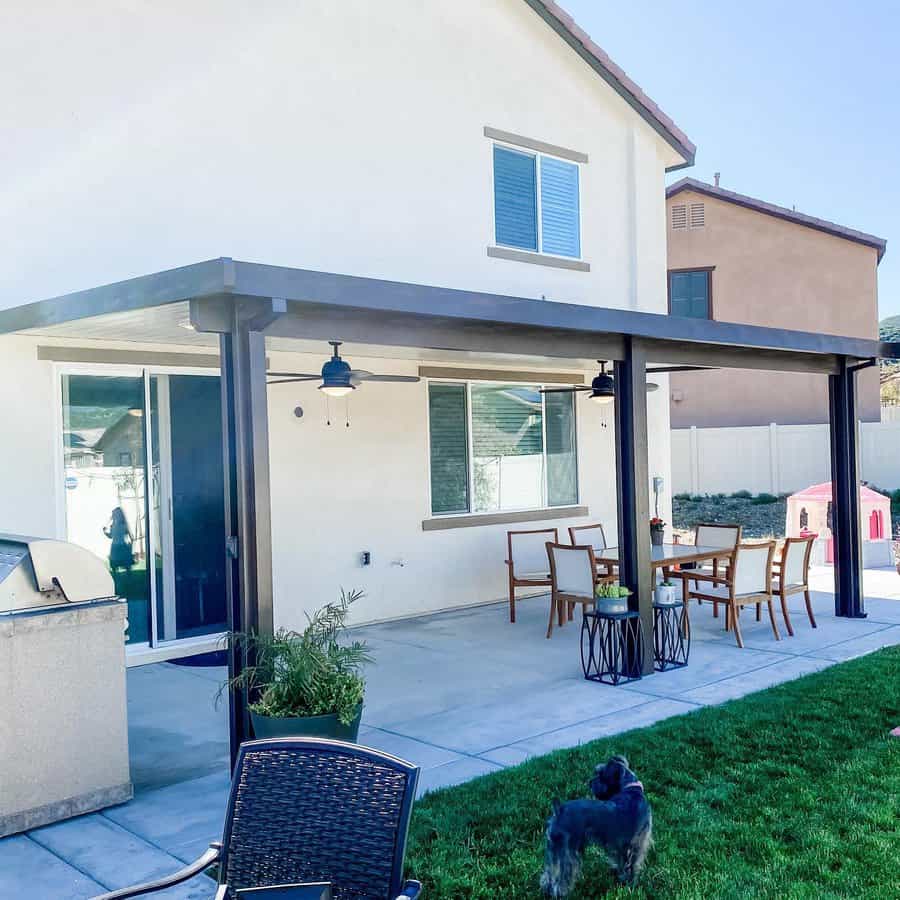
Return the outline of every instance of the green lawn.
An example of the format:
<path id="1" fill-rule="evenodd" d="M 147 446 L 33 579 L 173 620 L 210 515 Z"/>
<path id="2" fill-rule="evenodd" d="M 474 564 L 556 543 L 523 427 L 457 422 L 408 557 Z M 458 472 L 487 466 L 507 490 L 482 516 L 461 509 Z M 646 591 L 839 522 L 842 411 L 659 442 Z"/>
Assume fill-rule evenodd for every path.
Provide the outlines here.
<path id="1" fill-rule="evenodd" d="M 735 898 L 900 898 L 900 739 L 888 735 L 900 722 L 900 648 L 896 647 L 733 702 L 530 761 L 517 767 L 430 795 L 415 807 L 407 859 L 408 872 L 424 882 L 427 900 L 475 898 L 536 898 L 543 855 L 543 832 L 552 797 L 584 797 L 593 765 L 615 752 L 626 754 L 644 784 L 654 811 L 655 846 L 636 890 L 618 888 L 596 852 L 589 852 L 580 886 L 572 897 Z"/>

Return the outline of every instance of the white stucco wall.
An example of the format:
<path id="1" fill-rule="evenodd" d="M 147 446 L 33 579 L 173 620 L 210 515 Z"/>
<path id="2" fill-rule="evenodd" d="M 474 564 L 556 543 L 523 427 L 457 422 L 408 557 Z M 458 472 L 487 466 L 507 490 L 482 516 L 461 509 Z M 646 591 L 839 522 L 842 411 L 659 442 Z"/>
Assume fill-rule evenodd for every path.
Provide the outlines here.
<path id="1" fill-rule="evenodd" d="M 355 613 L 355 621 L 379 620 L 499 599 L 506 596 L 505 535 L 508 528 L 538 528 L 541 524 L 488 526 L 424 532 L 421 521 L 429 517 L 427 386 L 425 381 L 409 385 L 367 384 L 350 400 L 350 428 L 345 427 L 343 402 L 332 402 L 332 426 L 325 425 L 324 399 L 313 383 L 274 387 L 269 390 L 269 410 L 276 623 L 290 627 L 302 625 L 304 613 L 337 596 L 341 587 L 366 591 Z M 0 359 L 13 360 L 22 380 L 0 379 L 0 408 L 10 407 L 23 427 L 6 431 L 0 446 L 0 531 L 65 537 L 61 511 L 66 495 L 58 470 L 58 385 L 52 363 L 37 360 L 37 347 L 48 339 L 0 336 Z M 588 520 L 553 520 L 565 541 L 567 525 L 591 520 L 603 522 L 611 541 L 616 534 L 616 488 L 613 410 L 577 398 L 580 503 L 589 507 Z M 649 395 L 650 473 L 666 478 L 661 513 L 670 520 L 670 461 L 666 377 L 654 376 L 661 389 Z M 417 374 L 418 360 L 352 358 L 353 366 L 400 374 Z M 274 370 L 313 371 L 322 364 L 321 356 L 271 353 Z M 363 549 L 372 552 L 373 565 L 363 568 L 358 557 Z M 292 410 L 302 405 L 305 415 L 297 420 Z"/>
<path id="2" fill-rule="evenodd" d="M 0 51 L 15 88 L 0 95 L 0 116 L 17 137 L 0 149 L 0 241 L 11 264 L 0 270 L 0 308 L 217 256 L 456 287 L 619 307 L 665 311 L 664 167 L 677 161 L 671 148 L 521 0 L 340 0 L 264 0 L 250 5 L 239 0 L 161 0 L 150 5 L 87 0 L 76 5 L 38 4 L 20 10 L 0 33 Z M 487 258 L 486 247 L 493 242 L 491 142 L 482 134 L 486 125 L 587 153 L 591 160 L 582 167 L 582 243 L 590 274 Z"/>
<path id="3" fill-rule="evenodd" d="M 521 0 L 304 0 L 215 0 L 115 5 L 89 0 L 82 4 L 24 7 L 0 34 L 0 49 L 16 88 L 0 95 L 0 113 L 17 135 L 0 148 L 0 241 L 11 264 L 0 271 L 0 308 L 222 255 L 268 263 L 561 301 L 666 312 L 664 168 L 679 161 L 670 147 Z M 505 594 L 504 526 L 423 533 L 420 522 L 428 515 L 426 387 L 371 385 L 352 404 L 352 428 L 325 427 L 314 385 L 273 391 L 270 398 L 276 612 L 280 624 L 299 625 L 303 611 L 334 597 L 341 585 L 368 591 L 357 618 L 378 619 L 492 599 Z M 582 248 L 590 273 L 489 258 L 485 251 L 493 242 L 492 143 L 482 134 L 485 125 L 589 154 L 581 170 Z M 8 422 L 0 448 L 0 530 L 60 533 L 56 393 L 51 364 L 36 361 L 37 338 L 0 338 L 0 401 Z M 611 409 L 607 429 L 599 428 L 599 411 L 579 400 L 580 501 L 615 533 L 615 483 Z M 669 478 L 668 394 L 665 384 L 651 399 L 651 473 Z M 322 358 L 273 354 L 281 368 L 316 371 Z M 371 360 L 373 371 L 415 371 L 416 361 Z M 291 414 L 299 399 L 309 412 L 299 423 Z M 372 568 L 357 565 L 362 549 L 373 553 Z"/>

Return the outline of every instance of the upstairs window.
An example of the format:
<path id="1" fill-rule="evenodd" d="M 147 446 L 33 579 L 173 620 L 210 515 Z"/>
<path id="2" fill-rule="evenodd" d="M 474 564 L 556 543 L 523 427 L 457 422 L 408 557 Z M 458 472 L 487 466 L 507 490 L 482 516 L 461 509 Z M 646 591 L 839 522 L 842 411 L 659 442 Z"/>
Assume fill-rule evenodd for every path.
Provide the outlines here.
<path id="1" fill-rule="evenodd" d="M 500 246 L 564 257 L 581 258 L 579 165 L 540 153 L 529 153 L 494 144 L 494 198 L 495 242 Z"/>
<path id="2" fill-rule="evenodd" d="M 673 271 L 669 272 L 669 302 L 671 315 L 705 319 L 712 318 L 711 297 L 711 269 L 706 269 Z"/>

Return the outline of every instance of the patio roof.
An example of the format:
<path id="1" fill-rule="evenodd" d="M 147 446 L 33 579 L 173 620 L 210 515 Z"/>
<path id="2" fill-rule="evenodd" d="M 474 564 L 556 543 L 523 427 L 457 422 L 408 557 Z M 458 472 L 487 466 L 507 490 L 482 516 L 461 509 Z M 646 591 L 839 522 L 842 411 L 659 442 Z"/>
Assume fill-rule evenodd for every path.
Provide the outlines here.
<path id="1" fill-rule="evenodd" d="M 351 341 L 409 347 L 520 354 L 569 359 L 623 359 L 625 338 L 642 338 L 651 361 L 828 373 L 837 372 L 839 356 L 859 360 L 900 357 L 900 346 L 875 340 L 680 317 L 609 307 L 550 301 L 245 262 L 219 258 L 0 311 L 0 334 L 24 331 L 86 336 L 73 326 L 63 330 L 57 326 L 117 315 L 119 340 L 140 340 L 146 318 L 134 320 L 124 314 L 190 302 L 190 318 L 199 332 L 228 332 L 235 303 L 256 304 L 263 315 L 270 311 L 266 337 L 296 339 L 340 338 Z M 173 342 L 187 343 L 183 327 Z M 189 309 L 182 305 L 180 315 L 186 321 Z"/>

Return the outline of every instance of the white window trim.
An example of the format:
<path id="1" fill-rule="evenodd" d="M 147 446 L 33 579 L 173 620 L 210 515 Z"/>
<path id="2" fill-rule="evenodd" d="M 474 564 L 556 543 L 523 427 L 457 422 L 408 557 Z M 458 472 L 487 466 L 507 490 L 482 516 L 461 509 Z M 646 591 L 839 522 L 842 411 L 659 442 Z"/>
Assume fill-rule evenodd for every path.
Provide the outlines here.
<path id="1" fill-rule="evenodd" d="M 477 379 L 455 379 L 450 377 L 426 378 L 425 396 L 427 469 L 428 473 L 426 497 L 427 509 L 426 521 L 442 521 L 458 518 L 475 520 L 482 518 L 489 520 L 497 517 L 544 512 L 552 514 L 559 510 L 571 510 L 581 505 L 581 477 L 578 409 L 573 397 L 573 422 L 575 438 L 574 454 L 576 471 L 575 476 L 576 495 L 574 502 L 553 506 L 548 506 L 546 419 L 546 395 L 542 395 L 542 436 L 543 452 L 542 479 L 542 500 L 544 505 L 537 507 L 526 507 L 478 512 L 473 511 L 474 499 L 474 467 L 472 413 L 472 385 L 516 385 L 560 388 L 559 382 L 545 383 L 537 381 L 504 381 Z M 433 513 L 431 468 L 430 384 L 463 384 L 466 388 L 467 476 L 468 510 L 450 513 Z"/>
<path id="2" fill-rule="evenodd" d="M 589 271 L 591 267 L 584 261 L 584 248 L 582 219 L 583 203 L 582 188 L 584 163 L 572 159 L 546 152 L 528 149 L 493 138 L 489 143 L 491 154 L 491 244 L 488 248 L 489 256 L 492 248 L 533 257 L 534 261 L 552 265 L 556 263 L 563 267 Z M 496 178 L 494 166 L 494 146 L 535 159 L 536 223 L 537 250 L 533 250 L 502 243 L 497 240 L 496 213 Z M 578 234 L 579 256 L 569 256 L 547 253 L 543 249 L 542 207 L 541 194 L 541 157 L 547 157 L 576 167 L 578 171 Z"/>

